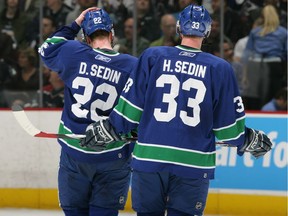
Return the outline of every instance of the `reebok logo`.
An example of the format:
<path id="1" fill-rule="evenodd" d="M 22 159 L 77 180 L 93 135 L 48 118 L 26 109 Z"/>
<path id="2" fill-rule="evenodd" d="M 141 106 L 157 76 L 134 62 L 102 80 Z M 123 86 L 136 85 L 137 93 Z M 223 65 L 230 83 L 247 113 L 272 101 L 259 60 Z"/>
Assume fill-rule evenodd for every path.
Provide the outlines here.
<path id="1" fill-rule="evenodd" d="M 197 54 L 189 52 L 185 51 L 181 51 L 179 54 L 180 56 L 184 56 L 193 57 Z"/>
<path id="2" fill-rule="evenodd" d="M 257 143 L 253 142 L 255 143 L 252 143 L 251 148 L 254 149 L 256 148 Z"/>
<path id="3" fill-rule="evenodd" d="M 102 130 L 101 126 L 97 126 L 97 129 L 98 133 L 102 138 L 104 142 L 109 141 L 110 140 L 108 136 L 107 137 L 104 131 L 103 133 L 103 128 Z"/>
<path id="4" fill-rule="evenodd" d="M 95 56 L 95 59 L 106 62 L 112 61 L 110 60 L 112 59 L 105 56 L 99 54 Z"/>

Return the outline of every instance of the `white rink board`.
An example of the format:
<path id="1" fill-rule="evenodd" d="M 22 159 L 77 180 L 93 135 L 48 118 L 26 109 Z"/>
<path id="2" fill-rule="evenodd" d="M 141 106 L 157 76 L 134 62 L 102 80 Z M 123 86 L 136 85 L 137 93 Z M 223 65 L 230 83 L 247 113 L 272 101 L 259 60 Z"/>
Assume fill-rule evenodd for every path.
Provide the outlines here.
<path id="1" fill-rule="evenodd" d="M 210 186 L 209 201 L 207 204 L 207 214 L 258 216 L 263 215 L 276 216 L 287 216 L 287 154 L 288 150 L 287 135 L 287 115 L 256 115 L 247 115 L 247 123 L 254 128 L 261 128 L 266 133 L 273 138 L 274 147 L 270 153 L 266 155 L 264 159 L 254 160 L 253 164 L 245 162 L 252 162 L 244 157 L 236 157 L 236 155 L 231 153 L 233 149 L 226 154 L 224 150 L 218 155 L 221 159 L 225 158 L 228 160 L 218 160 L 218 166 L 216 172 L 216 180 L 212 181 Z M 0 156 L 1 160 L 0 167 L 1 176 L 0 181 L 0 193 L 3 203 L 0 203 L 4 207 L 42 208 L 49 207 L 59 208 L 57 200 L 57 176 L 59 159 L 60 147 L 56 139 L 38 138 L 32 137 L 21 128 L 13 115 L 12 111 L 6 110 L 0 110 Z M 61 114 L 60 110 L 50 110 L 26 111 L 27 116 L 36 127 L 43 131 L 57 133 Z M 0 209 L 0 216 L 4 215 L 19 216 L 46 216 L 39 212 L 35 213 L 31 210 L 20 209 L 14 210 Z M 122 213 L 118 216 L 132 216 L 133 214 Z M 132 209 L 130 200 L 127 204 L 127 209 Z M 54 216 L 63 215 L 59 210 Z M 21 198 L 29 194 L 27 201 Z M 250 177 L 249 182 L 245 181 L 248 175 Z M 271 184 L 272 178 L 274 184 Z M 282 127 L 283 120 L 285 123 Z M 47 215 L 52 216 L 52 213 Z"/>
<path id="2" fill-rule="evenodd" d="M 18 124 L 11 111 L 5 111 L 1 110 L 0 113 L 1 124 L 0 137 L 0 156 L 1 160 L 0 167 L 1 174 L 0 183 L 0 188 L 57 188 L 57 177 L 60 147 L 57 142 L 57 139 L 43 138 L 38 138 L 32 137 L 23 130 Z M 53 132 L 57 132 L 61 114 L 61 111 L 25 111 L 28 117 L 35 126 L 44 131 Z"/>

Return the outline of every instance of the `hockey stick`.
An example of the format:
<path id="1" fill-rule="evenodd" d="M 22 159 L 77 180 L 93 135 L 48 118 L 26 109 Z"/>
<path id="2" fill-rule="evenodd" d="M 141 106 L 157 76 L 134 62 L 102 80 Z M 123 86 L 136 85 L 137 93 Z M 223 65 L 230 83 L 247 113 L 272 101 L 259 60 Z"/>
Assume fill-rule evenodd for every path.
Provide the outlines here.
<path id="1" fill-rule="evenodd" d="M 28 118 L 22 107 L 19 105 L 13 105 L 12 108 L 13 113 L 20 126 L 30 135 L 34 137 L 51 138 L 63 138 L 76 139 L 80 139 L 85 137 L 85 135 L 71 134 L 65 134 L 47 133 L 42 131 L 35 127 L 32 123 Z"/>
<path id="2" fill-rule="evenodd" d="M 50 133 L 44 132 L 35 127 L 32 123 L 28 118 L 25 112 L 21 106 L 19 105 L 13 105 L 12 108 L 13 113 L 20 126 L 30 135 L 34 137 L 45 138 L 57 138 L 74 139 L 78 139 L 85 138 L 85 135 L 79 134 L 66 134 Z M 130 138 L 122 138 L 124 142 L 135 141 L 137 140 L 137 138 L 132 138 L 128 137 Z"/>
<path id="3" fill-rule="evenodd" d="M 85 137 L 85 135 L 79 134 L 66 134 L 50 133 L 44 132 L 35 127 L 32 123 L 28 118 L 25 112 L 21 106 L 19 105 L 14 105 L 13 104 L 12 109 L 14 116 L 21 127 L 30 135 L 34 137 L 45 138 L 56 138 L 75 139 L 80 139 Z M 234 147 L 236 146 L 232 145 L 222 142 L 216 142 L 217 145 L 225 147 Z M 137 140 L 137 137 L 135 137 L 129 138 L 131 137 L 123 139 L 123 141 L 130 141 L 132 142 Z"/>

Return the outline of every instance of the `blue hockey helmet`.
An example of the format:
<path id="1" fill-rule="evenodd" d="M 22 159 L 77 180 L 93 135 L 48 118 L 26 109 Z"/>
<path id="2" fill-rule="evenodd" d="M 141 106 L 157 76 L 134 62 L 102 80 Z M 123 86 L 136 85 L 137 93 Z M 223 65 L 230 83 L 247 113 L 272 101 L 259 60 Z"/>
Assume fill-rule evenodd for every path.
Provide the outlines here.
<path id="1" fill-rule="evenodd" d="M 188 35 L 202 37 L 208 37 L 210 33 L 212 20 L 208 11 L 202 6 L 194 5 L 192 4 L 188 6 L 179 14 L 179 18 L 177 22 L 176 30 L 178 34 Z"/>
<path id="2" fill-rule="evenodd" d="M 84 34 L 88 35 L 89 36 L 93 33 L 98 30 L 102 30 L 113 33 L 113 25 L 112 21 L 109 16 L 109 15 L 105 10 L 101 9 L 97 10 L 95 10 L 87 12 L 81 25 L 81 27 L 83 30 Z"/>

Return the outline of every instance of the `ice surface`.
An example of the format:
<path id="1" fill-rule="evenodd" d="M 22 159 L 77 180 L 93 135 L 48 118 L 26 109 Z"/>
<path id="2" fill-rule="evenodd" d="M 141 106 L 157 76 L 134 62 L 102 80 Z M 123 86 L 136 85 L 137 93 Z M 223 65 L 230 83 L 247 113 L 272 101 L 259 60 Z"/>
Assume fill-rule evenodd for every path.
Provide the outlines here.
<path id="1" fill-rule="evenodd" d="M 0 216 L 64 216 L 63 212 L 58 210 L 46 210 L 28 209 L 16 209 L 4 208 L 0 208 Z M 124 212 L 120 212 L 119 216 L 136 216 L 136 213 L 130 212 L 132 213 Z"/>
<path id="2" fill-rule="evenodd" d="M 0 216 L 64 216 L 63 212 L 60 210 L 47 210 L 29 209 L 23 209 L 17 208 L 19 209 L 9 208 L 0 208 Z M 136 213 L 134 212 L 123 212 L 121 210 L 119 216 L 136 216 Z M 220 215 L 204 215 L 207 216 L 222 216 Z"/>

